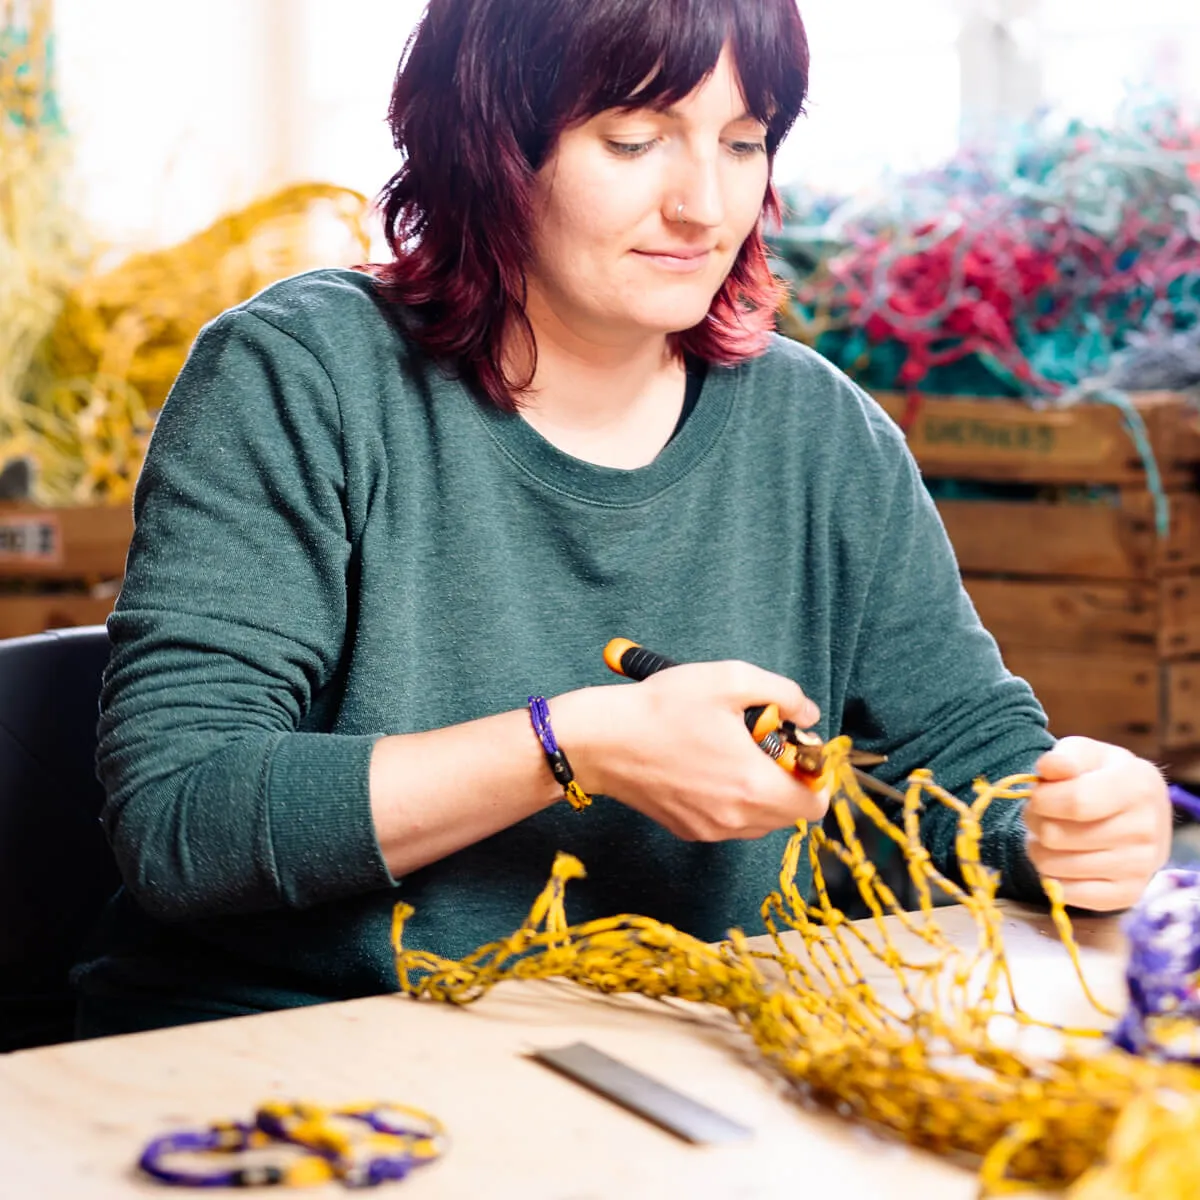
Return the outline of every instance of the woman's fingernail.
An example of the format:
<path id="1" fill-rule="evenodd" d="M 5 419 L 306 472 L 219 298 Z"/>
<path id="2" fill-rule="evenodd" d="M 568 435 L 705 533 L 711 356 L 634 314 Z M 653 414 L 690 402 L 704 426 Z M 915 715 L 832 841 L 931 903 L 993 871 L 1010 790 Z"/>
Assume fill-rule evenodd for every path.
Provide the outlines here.
<path id="1" fill-rule="evenodd" d="M 810 702 L 802 709 L 802 723 L 805 727 L 815 725 L 820 719 L 820 709 L 814 704 Z"/>

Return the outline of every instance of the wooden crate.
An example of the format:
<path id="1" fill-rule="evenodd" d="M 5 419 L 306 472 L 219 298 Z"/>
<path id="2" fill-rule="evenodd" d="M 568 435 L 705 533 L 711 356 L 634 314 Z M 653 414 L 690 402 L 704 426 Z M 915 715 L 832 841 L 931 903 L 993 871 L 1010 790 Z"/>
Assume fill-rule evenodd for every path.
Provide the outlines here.
<path id="1" fill-rule="evenodd" d="M 0 504 L 0 637 L 22 636 L 49 629 L 103 622 L 111 610 L 124 571 L 125 559 L 133 529 L 132 512 L 128 506 L 86 506 L 57 508 Z"/>
<path id="2" fill-rule="evenodd" d="M 985 625 L 995 634 L 1009 668 L 1032 683 L 1057 734 L 1078 733 L 1110 741 L 1168 765 L 1200 762 L 1200 405 L 1195 397 L 1153 392 L 1134 396 L 1167 493 L 1170 521 L 1166 538 L 1159 535 L 1146 467 L 1117 407 L 1100 404 L 1038 409 L 1017 402 L 964 398 L 926 398 L 910 424 L 909 442 L 926 478 L 1041 487 L 995 490 L 1018 493 L 1013 499 L 948 499 L 937 502 L 968 588 Z M 908 414 L 903 398 L 884 396 L 881 402 L 897 420 Z"/>

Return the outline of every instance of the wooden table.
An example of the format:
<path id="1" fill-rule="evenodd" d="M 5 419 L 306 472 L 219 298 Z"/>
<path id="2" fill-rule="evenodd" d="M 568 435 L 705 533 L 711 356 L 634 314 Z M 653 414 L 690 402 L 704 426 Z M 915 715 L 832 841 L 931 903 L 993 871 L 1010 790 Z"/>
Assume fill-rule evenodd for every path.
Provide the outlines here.
<path id="1" fill-rule="evenodd" d="M 145 1140 L 171 1128 L 248 1115 L 264 1098 L 303 1098 L 330 1104 L 380 1098 L 414 1103 L 442 1117 L 454 1139 L 444 1160 L 374 1194 L 410 1197 L 513 1197 L 564 1200 L 708 1197 L 732 1198 L 826 1196 L 856 1200 L 913 1196 L 925 1200 L 967 1200 L 976 1194 L 971 1171 L 865 1132 L 825 1113 L 805 1111 L 786 1097 L 780 1084 L 754 1068 L 746 1043 L 726 1019 L 693 1006 L 591 996 L 562 983 L 505 984 L 471 1007 L 460 1009 L 386 996 L 21 1052 L 0 1059 L 0 1196 L 60 1200 L 173 1194 L 138 1175 L 132 1166 Z M 562 1045 L 582 1039 L 709 1104 L 756 1131 L 750 1141 L 722 1147 L 689 1146 L 524 1057 L 531 1048 Z M 1068 1023 L 1097 1024 L 1045 915 L 1006 906 L 1005 933 L 1020 1002 L 1035 1015 Z M 1093 918 L 1076 926 L 1089 979 L 1104 1003 L 1121 1008 L 1122 943 L 1114 918 Z M 955 939 L 974 941 L 964 911 L 947 909 L 940 916 Z M 348 1195 L 333 1183 L 322 1188 L 264 1193 L 324 1197 Z"/>

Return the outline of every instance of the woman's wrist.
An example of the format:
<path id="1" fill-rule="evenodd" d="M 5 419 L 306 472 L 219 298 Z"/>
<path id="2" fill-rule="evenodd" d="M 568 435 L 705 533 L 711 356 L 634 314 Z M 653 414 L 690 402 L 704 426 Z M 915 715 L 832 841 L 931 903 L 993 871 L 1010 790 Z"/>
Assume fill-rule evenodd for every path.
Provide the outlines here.
<path id="1" fill-rule="evenodd" d="M 530 696 L 528 706 L 531 722 L 546 762 L 554 778 L 563 791 L 565 797 L 574 809 L 581 810 L 591 804 L 591 798 L 576 779 L 570 762 L 557 740 L 550 717 L 548 702 L 541 696 Z"/>
<path id="2" fill-rule="evenodd" d="M 600 694 L 611 689 L 594 687 L 564 693 L 549 700 L 550 718 L 558 744 L 568 758 L 576 780 L 587 794 L 606 793 L 604 768 L 606 756 L 601 750 L 601 735 L 606 725 L 602 712 L 604 696 Z"/>

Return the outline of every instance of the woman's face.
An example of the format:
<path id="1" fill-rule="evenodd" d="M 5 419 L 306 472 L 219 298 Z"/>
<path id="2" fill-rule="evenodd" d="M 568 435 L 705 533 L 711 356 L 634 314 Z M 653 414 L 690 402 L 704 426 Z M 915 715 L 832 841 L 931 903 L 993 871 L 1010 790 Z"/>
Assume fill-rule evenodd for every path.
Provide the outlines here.
<path id="1" fill-rule="evenodd" d="M 551 319 L 589 341 L 614 344 L 685 330 L 701 322 L 729 272 L 741 246 L 760 218 L 769 176 L 764 127 L 748 113 L 728 46 L 710 78 L 671 110 L 607 111 L 565 132 L 539 174 L 528 311 L 535 328 Z"/>

